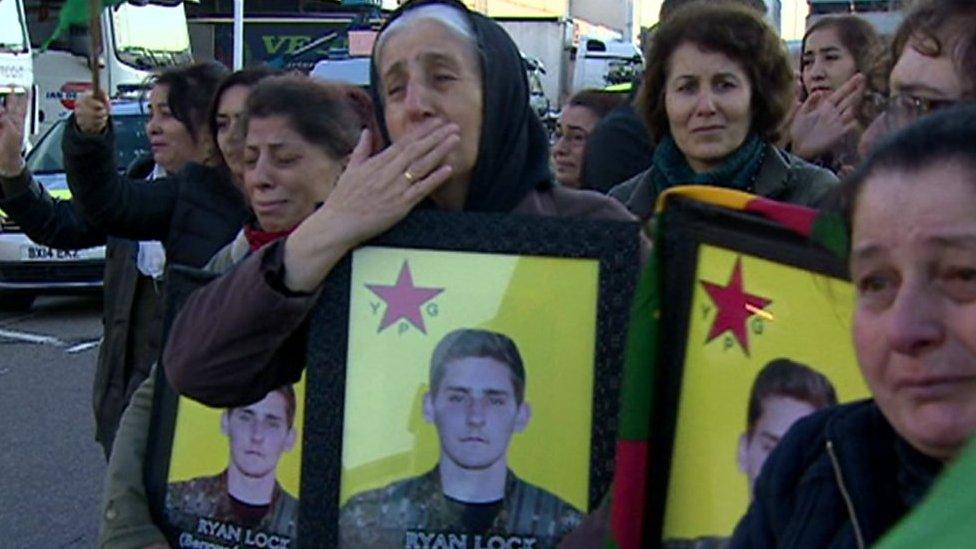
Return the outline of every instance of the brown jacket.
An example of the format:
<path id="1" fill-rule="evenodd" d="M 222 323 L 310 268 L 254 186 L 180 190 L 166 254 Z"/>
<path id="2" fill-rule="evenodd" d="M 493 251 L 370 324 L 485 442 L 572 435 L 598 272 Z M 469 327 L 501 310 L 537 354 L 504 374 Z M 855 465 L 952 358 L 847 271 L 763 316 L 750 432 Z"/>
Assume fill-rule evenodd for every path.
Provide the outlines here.
<path id="1" fill-rule="evenodd" d="M 300 329 L 319 294 L 297 294 L 284 288 L 282 283 L 284 242 L 280 241 L 267 246 L 246 259 L 235 269 L 192 294 L 175 320 L 164 350 L 163 362 L 170 383 L 181 393 L 213 407 L 237 406 L 259 400 L 270 390 L 284 384 L 297 382 L 304 367 L 305 331 Z M 630 221 L 635 220 L 621 204 L 599 193 L 555 187 L 549 190 L 531 192 L 511 213 L 556 217 Z M 649 253 L 649 243 L 642 235 L 642 261 Z"/>

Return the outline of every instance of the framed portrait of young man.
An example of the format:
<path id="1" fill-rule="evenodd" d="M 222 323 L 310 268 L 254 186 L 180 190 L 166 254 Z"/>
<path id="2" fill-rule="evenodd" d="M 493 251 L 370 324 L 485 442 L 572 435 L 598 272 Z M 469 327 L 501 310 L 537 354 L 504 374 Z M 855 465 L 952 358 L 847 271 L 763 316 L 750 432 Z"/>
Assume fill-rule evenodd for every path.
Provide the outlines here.
<path id="1" fill-rule="evenodd" d="M 380 239 L 353 252 L 329 277 L 310 323 L 305 441 L 302 483 L 301 537 L 341 548 L 396 547 L 553 547 L 602 501 L 612 478 L 621 368 L 632 293 L 641 266 L 637 223 L 574 221 L 469 213 L 418 212 Z"/>
<path id="2" fill-rule="evenodd" d="M 153 415 L 147 452 L 146 483 L 155 521 L 174 547 L 249 547 L 284 549 L 297 546 L 305 398 L 305 376 L 296 383 L 272 389 L 261 400 L 242 406 L 222 409 L 212 408 L 176 394 L 168 384 L 162 368 L 157 368 L 154 388 Z M 174 264 L 168 271 L 167 316 L 164 323 L 167 327 L 188 295 L 218 275 Z"/>
<path id="3" fill-rule="evenodd" d="M 621 547 L 658 545 L 669 548 L 723 547 L 751 501 L 752 488 L 768 455 L 795 422 L 827 406 L 870 396 L 859 371 L 850 337 L 854 297 L 843 259 L 810 239 L 817 212 L 739 193 L 710 191 L 702 200 L 676 194 L 669 199 L 659 219 L 655 254 L 668 260 L 657 263 L 659 318 L 656 328 L 653 379 L 647 428 L 649 453 L 643 497 L 643 531 L 631 538 L 618 532 Z"/>

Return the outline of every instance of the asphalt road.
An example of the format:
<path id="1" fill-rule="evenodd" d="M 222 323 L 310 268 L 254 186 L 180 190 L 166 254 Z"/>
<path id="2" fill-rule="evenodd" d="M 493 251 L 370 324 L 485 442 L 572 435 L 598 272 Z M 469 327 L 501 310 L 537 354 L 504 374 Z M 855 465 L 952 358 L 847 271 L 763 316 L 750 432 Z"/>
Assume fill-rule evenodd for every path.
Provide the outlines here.
<path id="1" fill-rule="evenodd" d="M 97 539 L 99 506 L 105 463 L 100 446 L 95 442 L 91 403 L 91 387 L 97 353 L 97 342 L 101 335 L 101 300 L 91 297 L 45 297 L 38 299 L 31 311 L 20 313 L 0 312 L 0 547 L 37 548 L 94 547 Z"/>

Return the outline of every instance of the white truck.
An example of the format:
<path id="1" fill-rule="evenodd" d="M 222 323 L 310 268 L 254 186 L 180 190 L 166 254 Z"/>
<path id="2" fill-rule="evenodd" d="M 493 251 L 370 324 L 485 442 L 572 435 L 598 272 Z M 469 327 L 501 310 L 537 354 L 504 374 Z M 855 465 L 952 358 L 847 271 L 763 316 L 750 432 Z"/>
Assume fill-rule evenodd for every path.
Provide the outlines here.
<path id="1" fill-rule="evenodd" d="M 101 16 L 103 48 L 100 57 L 101 84 L 111 97 L 118 97 L 142 88 L 153 72 L 168 66 L 186 63 L 192 60 L 189 36 L 183 4 L 180 0 L 153 0 L 123 4 L 105 9 Z M 27 26 L 31 41 L 35 46 L 33 61 L 34 82 L 37 87 L 39 124 L 35 137 L 41 134 L 59 119 L 69 116 L 78 93 L 91 90 L 91 74 L 89 64 L 89 38 L 87 29 L 79 29 L 66 33 L 46 51 L 37 51 L 36 46 L 44 42 L 52 33 L 57 22 L 57 12 L 52 9 L 42 21 L 39 16 L 40 10 L 28 10 Z M 16 0 L 1 0 L 6 3 Z"/>
<path id="2" fill-rule="evenodd" d="M 643 60 L 639 50 L 634 44 L 612 37 L 580 36 L 580 25 L 572 19 L 551 17 L 547 18 L 498 18 L 494 19 L 510 34 L 525 58 L 539 60 L 544 71 L 540 76 L 542 87 L 552 107 L 557 110 L 573 92 L 585 88 L 602 88 L 629 79 L 641 69 Z"/>
<path id="3" fill-rule="evenodd" d="M 576 55 L 573 77 L 573 91 L 588 88 L 602 89 L 608 86 L 632 82 L 643 68 L 643 56 L 635 44 L 617 39 L 602 39 L 582 36 Z"/>
<path id="4" fill-rule="evenodd" d="M 31 46 L 27 32 L 23 5 L 20 0 L 0 0 L 0 98 L 4 98 L 9 94 L 24 94 L 31 90 L 34 86 Z M 37 105 L 35 92 L 31 107 L 26 134 L 36 130 L 37 120 Z"/>

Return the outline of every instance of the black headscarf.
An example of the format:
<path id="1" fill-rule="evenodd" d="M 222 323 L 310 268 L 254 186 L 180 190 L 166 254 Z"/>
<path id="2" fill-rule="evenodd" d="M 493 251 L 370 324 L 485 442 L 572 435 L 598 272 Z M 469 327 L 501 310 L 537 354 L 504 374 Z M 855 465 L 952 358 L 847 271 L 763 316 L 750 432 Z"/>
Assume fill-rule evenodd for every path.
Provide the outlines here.
<path id="1" fill-rule="evenodd" d="M 549 166 L 549 151 L 546 133 L 540 121 L 530 107 L 528 85 L 519 50 L 505 31 L 494 21 L 478 13 L 472 12 L 461 2 L 454 0 L 414 0 L 403 5 L 392 14 L 380 31 L 380 36 L 389 25 L 406 11 L 430 4 L 441 4 L 453 7 L 466 16 L 474 32 L 482 69 L 483 106 L 481 135 L 477 161 L 469 188 L 464 210 L 506 212 L 514 209 L 528 193 L 535 189 L 544 190 L 552 187 L 552 177 Z M 390 141 L 383 114 L 375 47 L 371 69 L 371 93 L 380 113 L 380 126 L 387 145 Z"/>

